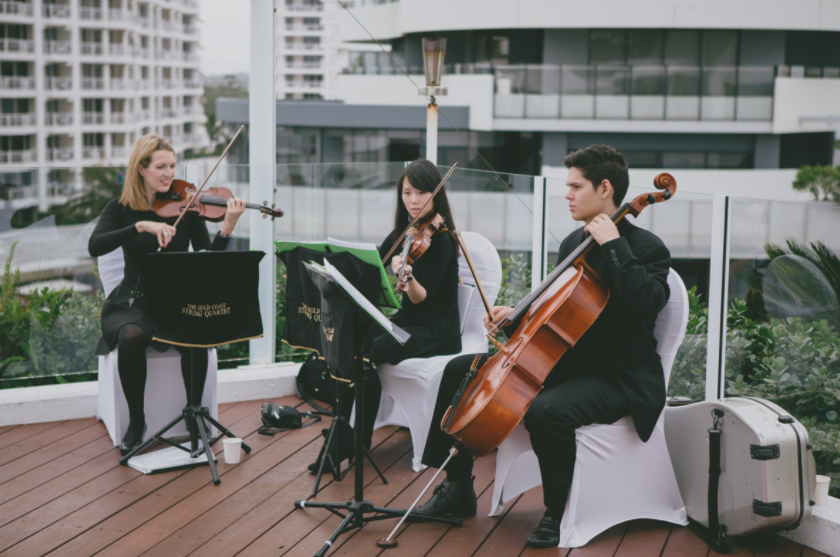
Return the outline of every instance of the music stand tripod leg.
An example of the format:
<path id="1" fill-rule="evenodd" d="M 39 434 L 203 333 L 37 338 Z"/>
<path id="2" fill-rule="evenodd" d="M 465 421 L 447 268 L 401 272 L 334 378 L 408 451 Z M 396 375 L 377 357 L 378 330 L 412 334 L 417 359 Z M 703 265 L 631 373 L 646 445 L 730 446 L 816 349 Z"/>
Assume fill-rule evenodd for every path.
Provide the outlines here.
<path id="1" fill-rule="evenodd" d="M 315 557 L 323 557 L 332 546 L 338 536 L 352 528 L 361 528 L 366 522 L 402 517 L 407 511 L 374 506 L 371 502 L 364 500 L 364 480 L 363 469 L 364 447 L 363 435 L 364 413 L 364 389 L 363 385 L 366 373 L 363 362 L 365 350 L 364 340 L 371 323 L 369 319 L 361 314 L 360 310 L 356 307 L 353 318 L 355 363 L 355 404 L 356 408 L 354 436 L 354 497 L 352 501 L 339 502 L 295 501 L 294 506 L 299 509 L 310 508 L 324 508 L 335 514 L 341 515 L 340 510 L 349 511 L 343 521 L 321 548 L 315 553 Z M 460 526 L 463 524 L 462 519 L 429 517 L 428 521 Z"/>

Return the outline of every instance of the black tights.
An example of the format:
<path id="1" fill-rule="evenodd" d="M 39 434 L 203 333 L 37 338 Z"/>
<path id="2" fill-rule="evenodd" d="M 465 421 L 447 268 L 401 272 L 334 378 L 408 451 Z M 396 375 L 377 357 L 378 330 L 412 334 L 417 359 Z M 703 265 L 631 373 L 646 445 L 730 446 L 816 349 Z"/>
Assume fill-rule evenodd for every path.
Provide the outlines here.
<path id="1" fill-rule="evenodd" d="M 150 340 L 142 328 L 133 324 L 127 324 L 120 329 L 118 339 L 118 370 L 122 387 L 129 409 L 130 429 L 142 429 L 145 420 L 144 405 L 144 397 L 147 374 L 147 363 L 145 351 L 150 344 Z M 175 347 L 181 353 L 181 372 L 187 395 L 184 398 L 188 400 L 191 383 L 192 350 L 188 347 Z M 196 386 L 199 393 L 203 392 L 207 372 L 208 352 L 202 349 L 198 351 L 198 382 Z"/>

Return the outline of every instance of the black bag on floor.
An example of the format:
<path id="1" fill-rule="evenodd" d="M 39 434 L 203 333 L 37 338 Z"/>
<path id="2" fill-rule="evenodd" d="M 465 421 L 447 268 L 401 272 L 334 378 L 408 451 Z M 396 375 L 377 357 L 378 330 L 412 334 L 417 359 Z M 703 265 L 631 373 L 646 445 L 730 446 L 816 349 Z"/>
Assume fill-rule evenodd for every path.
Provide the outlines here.
<path id="1" fill-rule="evenodd" d="M 300 412 L 294 407 L 279 405 L 269 401 L 262 403 L 261 412 L 261 417 L 265 427 L 260 429 L 258 433 L 262 435 L 273 435 L 277 432 L 287 431 L 313 425 L 321 421 L 321 417 L 315 412 Z M 310 419 L 307 423 L 303 423 L 304 418 Z"/>

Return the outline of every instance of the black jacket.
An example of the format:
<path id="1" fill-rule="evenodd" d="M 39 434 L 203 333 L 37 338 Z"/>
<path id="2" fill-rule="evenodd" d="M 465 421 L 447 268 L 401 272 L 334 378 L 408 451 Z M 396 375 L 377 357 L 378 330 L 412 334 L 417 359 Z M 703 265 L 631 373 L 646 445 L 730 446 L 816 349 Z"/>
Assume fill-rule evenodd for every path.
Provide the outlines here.
<path id="1" fill-rule="evenodd" d="M 621 237 L 593 248 L 587 256 L 587 261 L 606 283 L 610 291 L 610 299 L 601 314 L 573 348 L 565 354 L 546 380 L 546 386 L 560 383 L 567 374 L 584 373 L 610 374 L 620 385 L 627 399 L 637 432 L 644 442 L 649 439 L 665 403 L 666 393 L 664 376 L 660 358 L 656 351 L 657 342 L 653 333 L 656 318 L 666 304 L 670 294 L 667 281 L 670 265 L 670 252 L 661 240 L 650 232 L 635 226 L 625 219 L 617 225 Z M 583 226 L 566 237 L 560 246 L 558 265 L 584 240 Z"/>

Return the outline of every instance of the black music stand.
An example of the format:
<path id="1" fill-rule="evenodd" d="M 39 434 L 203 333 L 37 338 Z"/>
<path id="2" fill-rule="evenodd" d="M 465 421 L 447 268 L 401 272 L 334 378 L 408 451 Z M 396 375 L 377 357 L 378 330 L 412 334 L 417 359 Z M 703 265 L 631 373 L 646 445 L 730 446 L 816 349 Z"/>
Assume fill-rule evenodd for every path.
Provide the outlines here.
<path id="1" fill-rule="evenodd" d="M 326 261 L 327 273 L 312 265 L 307 266 L 324 299 L 322 306 L 322 323 L 329 317 L 325 312 L 326 306 L 333 311 L 337 305 L 345 305 L 338 312 L 345 325 L 352 326 L 352 354 L 344 354 L 343 366 L 330 365 L 330 369 L 336 370 L 340 367 L 352 369 L 355 381 L 354 467 L 355 482 L 353 500 L 340 502 L 295 501 L 294 506 L 299 509 L 312 508 L 323 508 L 342 518 L 342 522 L 320 549 L 315 553 L 315 557 L 323 557 L 342 533 L 362 527 L 369 522 L 401 517 L 407 511 L 376 506 L 364 498 L 364 479 L 363 466 L 364 444 L 363 438 L 364 390 L 363 384 L 367 371 L 364 366 L 365 344 L 368 331 L 374 322 L 386 332 L 400 337 L 403 343 L 409 335 L 389 322 L 333 267 Z M 425 516 L 425 520 L 460 526 L 463 520 Z M 341 327 L 334 326 L 332 336 L 342 334 Z M 374 318 L 377 313 L 384 322 Z M 342 304 L 341 300 L 350 302 Z M 328 351 L 325 355 L 329 361 Z M 331 322 L 324 325 L 329 327 Z"/>
<path id="2" fill-rule="evenodd" d="M 156 253 L 141 257 L 141 293 L 145 310 L 155 325 L 155 336 L 153 340 L 175 345 L 189 346 L 192 352 L 191 387 L 188 397 L 188 404 L 179 415 L 151 437 L 119 460 L 120 465 L 127 465 L 129 459 L 140 453 L 157 440 L 189 453 L 193 459 L 204 453 L 215 485 L 219 485 L 221 481 L 215 465 L 215 456 L 211 447 L 224 436 L 232 438 L 237 437 L 210 415 L 209 408 L 201 406 L 202 389 L 197 385 L 198 367 L 198 354 L 207 348 L 263 336 L 257 288 L 258 284 L 258 263 L 266 253 L 258 251 L 242 252 Z M 183 420 L 186 424 L 190 435 L 190 450 L 163 435 Z M 209 435 L 210 423 L 218 429 L 218 435 L 214 438 Z M 249 455 L 252 449 L 243 442 L 242 449 Z M 173 286 L 172 276 L 179 277 L 178 284 Z"/>

